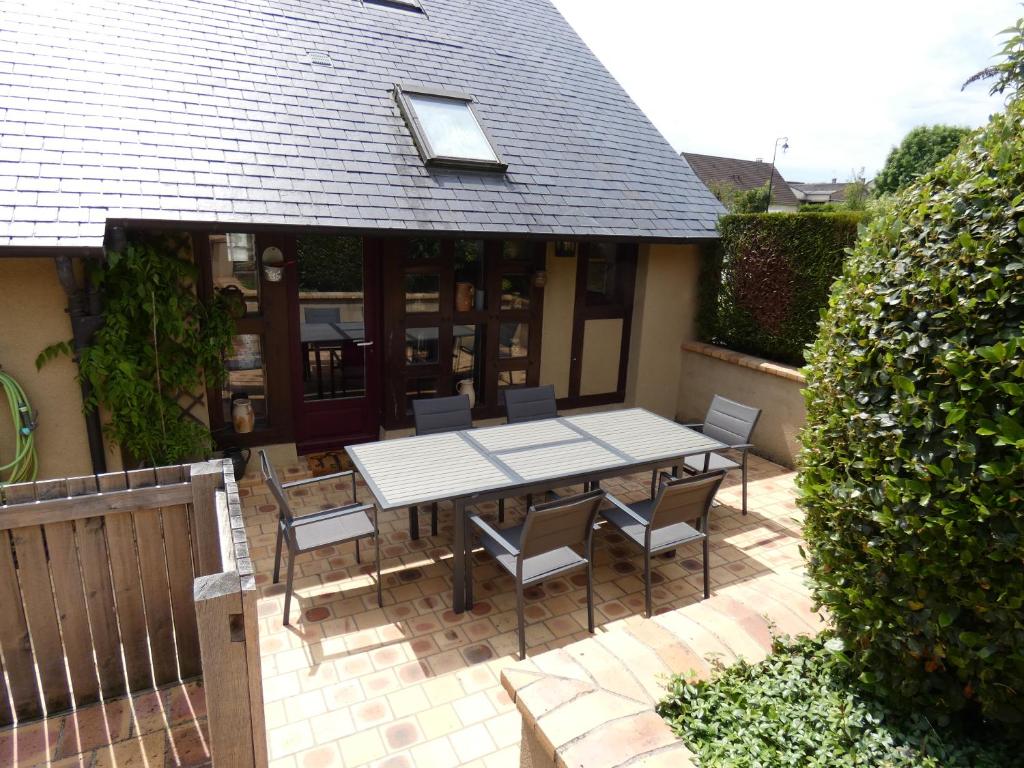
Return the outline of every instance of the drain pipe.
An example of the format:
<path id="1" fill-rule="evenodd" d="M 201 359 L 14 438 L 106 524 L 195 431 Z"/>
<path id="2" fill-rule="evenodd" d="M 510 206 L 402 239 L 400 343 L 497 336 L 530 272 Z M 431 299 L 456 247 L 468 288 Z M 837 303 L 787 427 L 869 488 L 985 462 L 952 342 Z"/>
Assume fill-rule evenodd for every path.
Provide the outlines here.
<path id="1" fill-rule="evenodd" d="M 73 263 L 69 256 L 57 256 L 55 260 L 57 274 L 68 301 L 67 312 L 70 318 L 76 362 L 79 354 L 90 342 L 94 333 L 102 324 L 99 296 L 89 279 L 85 281 L 86 289 L 80 288 L 74 273 Z M 93 472 L 98 475 L 107 471 L 101 424 L 98 408 L 85 411 L 86 429 Z M 91 395 L 91 387 L 87 380 L 81 379 L 80 384 L 83 402 L 87 402 Z"/>

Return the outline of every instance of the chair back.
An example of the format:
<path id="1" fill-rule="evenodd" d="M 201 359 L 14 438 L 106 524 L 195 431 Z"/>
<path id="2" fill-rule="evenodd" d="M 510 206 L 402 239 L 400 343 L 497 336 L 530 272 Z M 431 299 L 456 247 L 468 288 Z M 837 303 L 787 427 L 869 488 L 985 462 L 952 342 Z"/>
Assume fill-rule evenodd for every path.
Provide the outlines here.
<path id="1" fill-rule="evenodd" d="M 472 418 L 470 404 L 468 395 L 457 395 L 448 397 L 414 400 L 412 404 L 416 435 L 426 435 L 462 430 L 472 428 Z"/>
<path id="2" fill-rule="evenodd" d="M 565 547 L 576 547 L 589 544 L 596 518 L 605 495 L 600 489 L 531 507 L 527 514 L 520 541 L 520 550 L 522 559 L 533 557 Z"/>
<path id="3" fill-rule="evenodd" d="M 259 453 L 261 470 L 264 481 L 277 501 L 281 516 L 289 523 L 292 521 L 293 517 L 287 497 L 283 489 L 277 474 L 265 451 L 260 448 Z"/>
<path id="4" fill-rule="evenodd" d="M 704 421 L 703 434 L 727 445 L 737 445 L 748 444 L 761 413 L 760 409 L 738 403 L 715 394 Z"/>
<path id="5" fill-rule="evenodd" d="M 702 525 L 701 530 L 706 531 L 707 518 L 714 498 L 726 473 L 725 469 L 715 471 L 670 481 L 662 485 L 654 503 L 649 531 L 655 530 L 680 523 L 689 523 L 699 518 Z"/>
<path id="6" fill-rule="evenodd" d="M 555 394 L 553 385 L 545 385 L 537 387 L 514 389 L 507 389 L 503 391 L 507 418 L 507 423 L 511 424 L 558 417 Z"/>

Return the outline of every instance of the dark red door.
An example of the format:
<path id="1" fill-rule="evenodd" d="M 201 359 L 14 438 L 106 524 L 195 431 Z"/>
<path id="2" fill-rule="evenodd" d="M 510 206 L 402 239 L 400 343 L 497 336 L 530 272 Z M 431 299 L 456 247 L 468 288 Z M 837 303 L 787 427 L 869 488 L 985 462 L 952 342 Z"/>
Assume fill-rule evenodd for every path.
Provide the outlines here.
<path id="1" fill-rule="evenodd" d="M 287 267 L 290 297 L 290 321 L 296 442 L 300 453 L 333 448 L 378 438 L 380 421 L 379 261 L 373 241 L 357 236 L 329 234 L 308 234 L 297 237 L 295 261 Z"/>

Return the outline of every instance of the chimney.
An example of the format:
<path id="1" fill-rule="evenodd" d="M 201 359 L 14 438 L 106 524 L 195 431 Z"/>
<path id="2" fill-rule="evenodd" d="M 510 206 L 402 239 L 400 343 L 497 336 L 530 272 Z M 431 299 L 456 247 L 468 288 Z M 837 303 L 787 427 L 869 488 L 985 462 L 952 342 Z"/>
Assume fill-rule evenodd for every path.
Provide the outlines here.
<path id="1" fill-rule="evenodd" d="M 832 185 L 833 184 L 837 183 L 837 178 L 835 177 L 833 177 L 831 181 Z"/>
<path id="2" fill-rule="evenodd" d="M 760 163 L 764 162 L 762 157 L 757 157 L 756 159 L 755 157 L 755 162 Z"/>

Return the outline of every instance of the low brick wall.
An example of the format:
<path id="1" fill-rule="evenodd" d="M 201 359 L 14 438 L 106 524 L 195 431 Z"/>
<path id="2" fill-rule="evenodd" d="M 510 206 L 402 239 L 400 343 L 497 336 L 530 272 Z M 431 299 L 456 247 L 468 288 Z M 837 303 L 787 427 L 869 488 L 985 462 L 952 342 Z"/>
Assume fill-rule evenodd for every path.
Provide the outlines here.
<path id="1" fill-rule="evenodd" d="M 796 368 L 704 343 L 686 341 L 681 346 L 682 363 L 677 400 L 677 419 L 684 422 L 701 422 L 713 397 L 718 394 L 741 403 L 762 409 L 762 414 L 753 436 L 754 452 L 786 467 L 794 467 L 799 446 L 798 434 L 805 421 L 806 412 L 801 391 L 805 383 L 803 374 Z"/>

